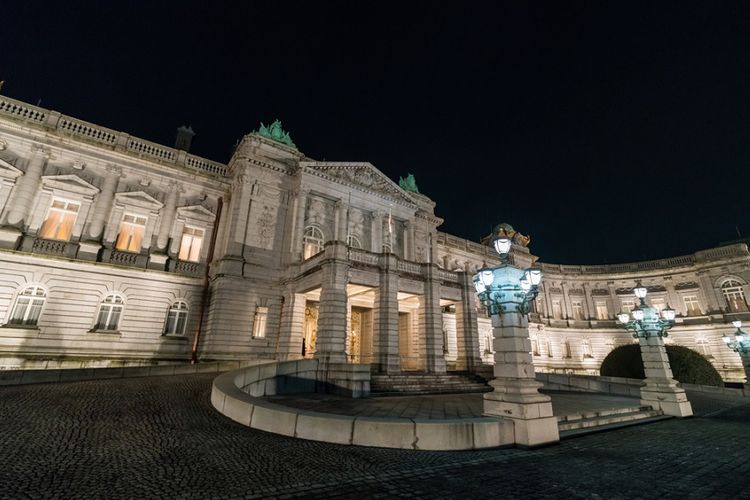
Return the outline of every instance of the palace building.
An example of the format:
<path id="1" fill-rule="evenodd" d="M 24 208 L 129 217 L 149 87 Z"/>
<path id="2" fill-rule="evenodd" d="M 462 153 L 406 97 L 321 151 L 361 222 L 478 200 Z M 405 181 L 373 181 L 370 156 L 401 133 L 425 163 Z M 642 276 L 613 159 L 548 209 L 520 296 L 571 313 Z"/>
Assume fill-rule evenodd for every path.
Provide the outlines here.
<path id="1" fill-rule="evenodd" d="M 191 130 L 182 128 L 174 149 L 52 111 L 0 96 L 0 365 L 3 369 L 116 366 L 213 360 L 317 358 L 326 363 L 368 364 L 374 374 L 479 372 L 493 363 L 491 322 L 477 301 L 471 277 L 480 268 L 499 264 L 487 236 L 474 242 L 438 231 L 443 220 L 435 214 L 435 203 L 420 192 L 412 176 L 395 183 L 369 162 L 321 162 L 303 155 L 277 122 L 245 136 L 226 165 L 189 154 Z M 635 307 L 632 289 L 639 279 L 649 289 L 652 306 L 677 309 L 677 322 L 666 341 L 689 347 L 707 358 L 727 381 L 742 381 L 744 374 L 739 357 L 721 342 L 733 319 L 749 319 L 750 252 L 742 242 L 668 259 L 612 265 L 570 265 L 546 263 L 530 253 L 530 239 L 506 224 L 498 228 L 513 235 L 512 260 L 517 266 L 539 265 L 545 275 L 529 321 L 536 371 L 595 374 L 609 350 L 635 340 L 615 321 L 616 313 Z"/>

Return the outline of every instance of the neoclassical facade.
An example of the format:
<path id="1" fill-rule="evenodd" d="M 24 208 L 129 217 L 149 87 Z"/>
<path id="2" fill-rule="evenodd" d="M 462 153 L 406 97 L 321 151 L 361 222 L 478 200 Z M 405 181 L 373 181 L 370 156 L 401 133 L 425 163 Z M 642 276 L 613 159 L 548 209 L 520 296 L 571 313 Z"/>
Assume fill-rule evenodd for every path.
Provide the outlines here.
<path id="1" fill-rule="evenodd" d="M 442 221 L 435 213 L 435 203 L 417 190 L 412 178 L 395 183 L 369 163 L 315 161 L 299 151 L 277 122 L 245 136 L 226 165 L 41 108 L 0 96 L 0 364 L 4 368 L 107 366 L 199 360 L 264 358 L 287 360 L 313 356 L 327 363 L 367 364 L 378 373 L 479 371 L 492 362 L 491 328 L 486 314 L 479 308 L 471 281 L 478 268 L 499 263 L 488 242 L 473 242 L 437 231 Z M 532 347 L 538 371 L 596 373 L 603 358 L 615 346 L 633 341 L 625 330 L 615 325 L 614 315 L 635 305 L 631 290 L 638 279 L 649 287 L 655 307 L 673 306 L 680 315 L 668 339 L 704 354 L 727 380 L 743 380 L 741 360 L 720 342 L 731 320 L 749 318 L 746 299 L 750 277 L 750 253 L 743 243 L 665 260 L 606 266 L 572 266 L 540 263 L 545 277 L 531 317 Z M 514 232 L 513 262 L 526 267 L 538 260 L 528 251 L 529 238 Z"/>

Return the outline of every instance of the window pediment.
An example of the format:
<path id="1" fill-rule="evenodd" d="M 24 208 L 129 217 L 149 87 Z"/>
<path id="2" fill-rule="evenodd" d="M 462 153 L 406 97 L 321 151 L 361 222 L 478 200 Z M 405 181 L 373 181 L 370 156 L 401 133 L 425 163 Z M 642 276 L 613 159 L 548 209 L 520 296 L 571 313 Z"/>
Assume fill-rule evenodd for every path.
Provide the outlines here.
<path id="1" fill-rule="evenodd" d="M 22 175 L 23 173 L 22 171 L 4 159 L 0 158 L 0 178 L 5 178 L 14 179 Z"/>
<path id="2" fill-rule="evenodd" d="M 150 210 L 157 211 L 165 205 L 143 191 L 133 191 L 135 192 L 116 193 L 115 195 L 116 203 L 126 205 L 133 206 Z"/>
<path id="3" fill-rule="evenodd" d="M 208 223 L 213 223 L 216 217 L 215 214 L 206 208 L 200 205 L 194 205 L 190 206 L 186 206 L 177 208 L 177 217 L 187 220 L 193 220 Z"/>
<path id="4" fill-rule="evenodd" d="M 74 193 L 86 196 L 93 196 L 101 190 L 73 174 L 65 174 L 67 175 L 43 176 L 42 179 L 42 186 L 47 189 L 63 191 L 63 192 Z"/>

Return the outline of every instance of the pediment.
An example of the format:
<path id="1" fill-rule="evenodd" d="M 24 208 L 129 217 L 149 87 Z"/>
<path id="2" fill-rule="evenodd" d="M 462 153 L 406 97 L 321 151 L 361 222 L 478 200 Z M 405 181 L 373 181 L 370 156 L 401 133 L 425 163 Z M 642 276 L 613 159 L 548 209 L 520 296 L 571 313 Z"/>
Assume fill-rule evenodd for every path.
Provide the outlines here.
<path id="1" fill-rule="evenodd" d="M 121 204 L 135 206 L 152 210 L 158 210 L 162 208 L 163 204 L 153 197 L 143 191 L 135 191 L 131 192 L 124 192 L 115 194 L 116 201 Z"/>
<path id="2" fill-rule="evenodd" d="M 192 205 L 177 208 L 178 217 L 181 217 L 187 219 L 192 219 L 204 221 L 211 222 L 215 220 L 215 214 L 206 208 L 200 205 Z"/>
<path id="3" fill-rule="evenodd" d="M 93 196 L 100 191 L 98 188 L 88 182 L 73 174 L 64 174 L 66 175 L 42 176 L 42 186 L 45 188 L 84 195 Z"/>
<path id="4" fill-rule="evenodd" d="M 7 178 L 14 179 L 22 175 L 24 173 L 20 170 L 6 160 L 0 157 L 0 178 Z"/>
<path id="5" fill-rule="evenodd" d="M 393 199 L 401 203 L 415 204 L 415 200 L 392 180 L 380 171 L 373 165 L 367 162 L 357 163 L 322 162 L 301 162 L 301 166 L 310 172 L 327 178 L 331 180 L 385 196 Z"/>

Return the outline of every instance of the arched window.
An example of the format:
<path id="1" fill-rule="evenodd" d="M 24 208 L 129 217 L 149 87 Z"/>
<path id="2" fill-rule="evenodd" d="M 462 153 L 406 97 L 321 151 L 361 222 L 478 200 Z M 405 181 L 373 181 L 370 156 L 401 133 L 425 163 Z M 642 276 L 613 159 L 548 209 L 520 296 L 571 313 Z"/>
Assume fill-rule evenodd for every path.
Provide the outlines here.
<path id="1" fill-rule="evenodd" d="M 96 322 L 94 326 L 94 330 L 117 331 L 119 326 L 119 322 L 121 317 L 124 305 L 122 295 L 111 293 L 106 296 L 100 305 L 99 311 Z"/>
<path id="2" fill-rule="evenodd" d="M 308 226 L 305 230 L 303 238 L 303 258 L 307 259 L 323 251 L 324 245 L 324 236 L 321 230 L 314 226 Z"/>
<path id="3" fill-rule="evenodd" d="M 187 323 L 187 320 L 189 311 L 187 303 L 183 301 L 178 301 L 172 304 L 168 312 L 167 320 L 164 333 L 166 335 L 184 335 Z"/>
<path id="4" fill-rule="evenodd" d="M 362 248 L 360 241 L 357 237 L 353 235 L 349 235 L 347 238 L 347 244 L 348 246 L 353 248 L 360 249 Z"/>
<path id="5" fill-rule="evenodd" d="M 726 300 L 729 312 L 744 312 L 748 310 L 742 286 L 742 284 L 736 280 L 731 280 L 731 279 L 724 282 L 721 287 L 725 300 Z"/>
<path id="6" fill-rule="evenodd" d="M 44 289 L 38 286 L 29 286 L 20 291 L 17 298 L 8 322 L 9 325 L 36 326 L 43 306 L 46 298 L 46 293 Z"/>

